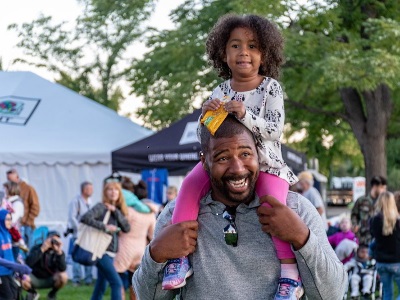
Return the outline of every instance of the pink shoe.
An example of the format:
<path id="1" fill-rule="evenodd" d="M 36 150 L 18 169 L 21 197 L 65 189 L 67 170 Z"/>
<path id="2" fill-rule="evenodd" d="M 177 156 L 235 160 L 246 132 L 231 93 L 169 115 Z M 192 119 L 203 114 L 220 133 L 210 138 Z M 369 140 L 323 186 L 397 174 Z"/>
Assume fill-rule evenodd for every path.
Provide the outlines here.
<path id="1" fill-rule="evenodd" d="M 164 269 L 164 276 L 162 284 L 162 290 L 169 290 L 176 289 L 182 287 L 186 284 L 186 279 L 193 274 L 193 270 L 190 265 L 188 258 L 185 255 L 185 257 L 174 259 L 169 260 L 167 264 Z"/>

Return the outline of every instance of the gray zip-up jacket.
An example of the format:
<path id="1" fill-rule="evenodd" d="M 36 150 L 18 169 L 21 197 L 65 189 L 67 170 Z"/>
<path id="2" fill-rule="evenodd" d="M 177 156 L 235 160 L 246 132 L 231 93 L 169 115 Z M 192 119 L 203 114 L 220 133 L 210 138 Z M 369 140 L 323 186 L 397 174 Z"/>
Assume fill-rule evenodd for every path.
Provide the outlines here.
<path id="1" fill-rule="evenodd" d="M 222 203 L 212 200 L 210 194 L 201 200 L 200 209 L 198 219 L 199 225 L 197 245 L 196 251 L 189 256 L 193 268 L 194 274 L 187 279 L 187 284 L 180 290 L 162 290 L 161 285 L 165 263 L 157 263 L 151 258 L 148 246 L 139 269 L 135 273 L 132 281 L 136 294 L 140 300 L 156 299 L 173 299 L 179 292 L 181 299 L 219 299 L 264 300 L 273 299 L 277 288 L 280 275 L 280 266 L 271 237 L 262 231 L 257 215 L 257 209 L 260 205 L 257 197 L 248 205 L 240 204 L 237 209 L 236 216 L 236 223 L 239 238 L 237 248 L 225 244 L 223 229 L 229 222 L 221 216 L 225 207 Z M 297 193 L 289 192 L 286 204 L 295 211 L 303 220 L 310 230 L 310 236 L 305 245 L 299 251 L 294 251 L 306 296 L 311 300 L 337 300 L 342 299 L 347 281 L 347 274 L 328 241 L 322 220 L 317 211 L 307 199 Z M 171 202 L 158 218 L 155 235 L 171 220 L 174 202 Z"/>

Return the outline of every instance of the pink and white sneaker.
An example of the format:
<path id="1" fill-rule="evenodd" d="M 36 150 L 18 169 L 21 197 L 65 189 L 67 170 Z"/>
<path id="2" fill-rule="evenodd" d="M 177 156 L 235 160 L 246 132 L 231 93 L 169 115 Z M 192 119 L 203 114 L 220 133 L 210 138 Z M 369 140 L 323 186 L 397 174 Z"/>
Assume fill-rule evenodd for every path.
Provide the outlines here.
<path id="1" fill-rule="evenodd" d="M 174 259 L 169 260 L 167 264 L 164 269 L 164 276 L 162 284 L 162 290 L 169 290 L 176 289 L 182 287 L 186 285 L 186 278 L 190 277 L 193 273 L 193 270 L 190 265 L 188 258 L 185 255 L 185 257 Z"/>
<path id="2" fill-rule="evenodd" d="M 304 289 L 303 288 L 300 280 L 298 281 L 288 278 L 280 278 L 278 282 L 279 282 L 278 288 L 274 298 L 274 300 L 297 300 L 301 298 L 304 293 Z"/>

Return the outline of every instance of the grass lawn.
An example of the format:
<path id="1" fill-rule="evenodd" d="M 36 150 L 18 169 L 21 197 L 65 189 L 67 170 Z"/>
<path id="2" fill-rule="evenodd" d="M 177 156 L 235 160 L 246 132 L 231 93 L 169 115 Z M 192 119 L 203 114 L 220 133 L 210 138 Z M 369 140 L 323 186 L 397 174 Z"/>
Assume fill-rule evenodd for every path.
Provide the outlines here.
<path id="1" fill-rule="evenodd" d="M 57 293 L 57 300 L 89 300 L 92 294 L 94 288 L 94 284 L 90 286 L 82 285 L 78 287 L 73 287 L 72 282 L 69 282 L 68 284 Z M 47 299 L 47 293 L 51 290 L 49 289 L 41 289 L 37 291 L 41 294 L 39 299 Z M 104 299 L 109 299 L 110 297 L 111 289 L 108 287 L 106 291 Z M 130 294 L 126 293 L 126 299 L 129 299 L 129 295 Z M 26 295 L 26 293 L 23 294 Z"/>

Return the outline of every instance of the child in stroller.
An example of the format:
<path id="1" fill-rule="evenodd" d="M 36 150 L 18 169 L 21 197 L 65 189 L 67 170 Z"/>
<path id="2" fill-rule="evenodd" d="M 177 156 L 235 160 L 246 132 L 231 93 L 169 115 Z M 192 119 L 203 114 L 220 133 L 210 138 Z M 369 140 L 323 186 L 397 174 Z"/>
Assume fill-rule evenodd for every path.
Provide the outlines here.
<path id="1" fill-rule="evenodd" d="M 376 263 L 374 259 L 370 259 L 367 245 L 360 245 L 356 252 L 356 256 L 346 263 L 344 265 L 345 269 L 349 272 L 349 279 L 351 291 L 351 299 L 359 299 L 360 295 L 363 299 L 371 299 L 372 294 L 375 292 L 376 280 L 377 275 L 375 265 Z"/>

